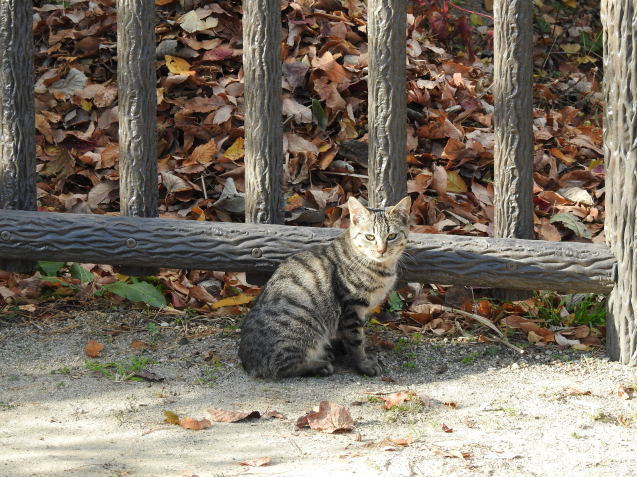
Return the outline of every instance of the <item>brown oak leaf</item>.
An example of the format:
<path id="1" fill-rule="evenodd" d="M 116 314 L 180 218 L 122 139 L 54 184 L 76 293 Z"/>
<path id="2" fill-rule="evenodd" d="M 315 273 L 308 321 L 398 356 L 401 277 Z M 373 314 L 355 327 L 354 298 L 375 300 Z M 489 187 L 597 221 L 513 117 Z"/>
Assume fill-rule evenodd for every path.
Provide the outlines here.
<path id="1" fill-rule="evenodd" d="M 216 422 L 223 422 L 232 423 L 244 420 L 250 418 L 260 418 L 260 414 L 258 411 L 246 412 L 241 412 L 231 411 L 215 408 L 207 408 L 212 420 Z"/>
<path id="2" fill-rule="evenodd" d="M 329 433 L 350 432 L 354 427 L 354 422 L 347 408 L 335 403 L 327 401 L 321 401 L 319 405 L 319 412 L 313 411 L 299 418 L 296 423 L 296 428 L 306 427 L 310 427 L 311 429 Z"/>
<path id="3" fill-rule="evenodd" d="M 211 422 L 209 420 L 205 419 L 198 420 L 190 417 L 182 418 L 179 423 L 181 427 L 191 430 L 201 430 L 207 428 L 211 426 Z"/>

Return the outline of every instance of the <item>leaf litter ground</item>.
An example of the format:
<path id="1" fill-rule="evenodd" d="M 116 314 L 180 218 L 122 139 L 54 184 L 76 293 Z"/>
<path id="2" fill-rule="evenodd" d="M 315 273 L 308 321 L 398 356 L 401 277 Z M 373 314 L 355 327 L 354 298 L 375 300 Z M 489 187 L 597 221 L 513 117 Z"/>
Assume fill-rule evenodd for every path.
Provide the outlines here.
<path id="1" fill-rule="evenodd" d="M 493 95 L 491 90 L 493 61 L 491 20 L 469 11 L 482 11 L 481 2 L 470 1 L 462 11 L 446 1 L 419 0 L 408 3 L 407 33 L 408 155 L 408 189 L 413 198 L 412 231 L 490 236 L 493 232 Z M 244 208 L 244 157 L 241 1 L 156 0 L 158 134 L 160 215 L 164 218 L 217 221 L 242 221 Z M 347 227 L 347 210 L 343 207 L 349 195 L 366 196 L 367 170 L 367 37 L 366 4 L 360 0 L 286 0 L 281 3 L 283 35 L 283 90 L 285 222 L 291 225 Z M 34 2 L 34 38 L 36 46 L 36 109 L 38 180 L 38 209 L 44 211 L 114 214 L 119 210 L 118 184 L 116 24 L 115 1 Z M 534 139 L 534 205 L 536 238 L 603 243 L 604 179 L 601 143 L 601 50 L 598 2 L 534 1 Z M 92 295 L 95 291 L 158 304 L 165 302 L 178 309 L 203 307 L 242 293 L 225 277 L 208 272 L 163 271 L 155 282 L 164 298 L 150 295 L 147 285 L 119 276 L 113 266 L 76 264 L 70 274 L 43 280 L 43 273 L 30 277 L 0 272 L 0 296 L 9 303 L 35 305 L 41 296 Z"/>
<path id="2" fill-rule="evenodd" d="M 0 327 L 0 420 L 0 474 L 11 476 L 50 475 L 80 476 L 125 475 L 163 476 L 276 475 L 462 476 L 559 475 L 606 476 L 631 475 L 637 463 L 637 401 L 634 396 L 637 379 L 634 370 L 603 359 L 597 351 L 577 352 L 569 348 L 528 349 L 523 356 L 504 346 L 440 338 L 406 342 L 393 350 L 377 347 L 383 364 L 383 376 L 364 379 L 342 364 L 332 377 L 287 379 L 278 382 L 250 379 L 237 362 L 238 337 L 230 315 L 209 333 L 199 324 L 200 337 L 184 338 L 184 324 L 170 315 L 149 316 L 138 311 L 122 309 L 109 312 L 77 310 L 68 317 L 56 316 L 40 321 L 5 323 Z M 164 380 L 133 380 L 106 376 L 85 363 L 145 363 L 142 370 Z M 318 408 L 322 400 L 323 412 L 316 413 L 317 429 L 296 427 L 299 418 Z M 99 358 L 88 358 L 84 348 L 90 339 L 105 345 Z M 166 412 L 174 413 L 177 425 L 167 421 Z"/>

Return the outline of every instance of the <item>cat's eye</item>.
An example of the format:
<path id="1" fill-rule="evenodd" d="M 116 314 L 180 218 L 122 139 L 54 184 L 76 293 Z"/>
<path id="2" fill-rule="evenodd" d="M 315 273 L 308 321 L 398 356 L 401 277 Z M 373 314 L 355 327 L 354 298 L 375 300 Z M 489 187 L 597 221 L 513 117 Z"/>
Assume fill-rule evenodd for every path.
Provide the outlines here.
<path id="1" fill-rule="evenodd" d="M 393 233 L 391 235 L 390 233 L 387 237 L 388 240 L 394 240 L 397 236 L 399 234 Z"/>
<path id="2" fill-rule="evenodd" d="M 369 241 L 373 241 L 375 240 L 375 236 L 371 234 L 367 234 L 366 236 L 365 234 L 365 238 Z"/>

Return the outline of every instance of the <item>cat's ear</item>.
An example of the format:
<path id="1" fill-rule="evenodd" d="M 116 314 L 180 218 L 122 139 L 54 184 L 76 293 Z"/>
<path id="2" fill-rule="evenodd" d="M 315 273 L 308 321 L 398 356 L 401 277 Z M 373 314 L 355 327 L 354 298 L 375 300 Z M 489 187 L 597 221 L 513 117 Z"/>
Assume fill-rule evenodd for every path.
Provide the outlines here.
<path id="1" fill-rule="evenodd" d="M 362 221 L 369 218 L 370 213 L 364 205 L 355 198 L 351 196 L 348 200 L 348 205 L 350 216 L 351 221 L 353 225 L 358 225 Z"/>
<path id="2" fill-rule="evenodd" d="M 398 215 L 402 216 L 405 220 L 407 222 L 409 218 L 410 214 L 411 204 L 412 204 L 410 196 L 406 196 L 406 197 L 402 199 L 399 203 L 394 206 L 390 208 L 389 213 L 392 215 Z"/>

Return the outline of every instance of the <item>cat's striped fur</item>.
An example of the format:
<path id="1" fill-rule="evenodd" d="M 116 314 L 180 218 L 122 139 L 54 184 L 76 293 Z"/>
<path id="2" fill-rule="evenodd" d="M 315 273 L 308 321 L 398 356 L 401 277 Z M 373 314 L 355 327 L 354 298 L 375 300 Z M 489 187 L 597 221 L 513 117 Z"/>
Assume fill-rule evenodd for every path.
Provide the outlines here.
<path id="1" fill-rule="evenodd" d="M 367 210 L 357 199 L 349 198 L 350 228 L 329 244 L 298 253 L 281 264 L 266 285 L 242 324 L 239 355 L 245 369 L 252 376 L 275 378 L 313 374 L 318 375 L 332 375 L 334 356 L 331 343 L 340 340 L 361 373 L 372 376 L 378 375 L 381 370 L 375 358 L 366 354 L 363 327 L 371 310 L 382 302 L 395 283 L 397 263 L 407 243 L 409 215 L 411 200 L 408 196 L 398 204 L 385 210 Z"/>

